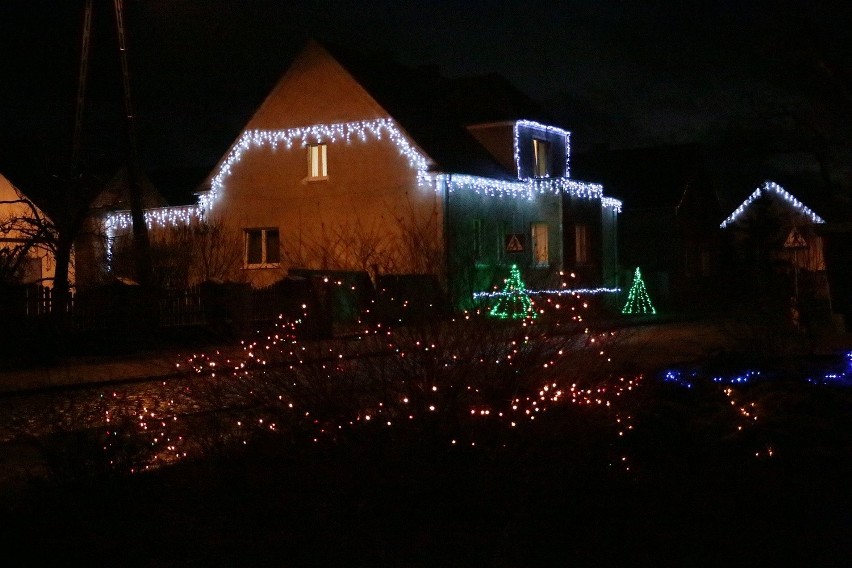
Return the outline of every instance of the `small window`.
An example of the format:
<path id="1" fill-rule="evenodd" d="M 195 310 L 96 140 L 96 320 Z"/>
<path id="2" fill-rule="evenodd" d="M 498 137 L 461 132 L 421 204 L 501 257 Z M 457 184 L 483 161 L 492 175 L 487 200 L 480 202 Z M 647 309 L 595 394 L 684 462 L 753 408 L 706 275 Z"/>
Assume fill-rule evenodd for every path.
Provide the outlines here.
<path id="1" fill-rule="evenodd" d="M 536 223 L 532 225 L 533 261 L 536 266 L 547 266 L 549 263 L 548 236 L 548 225 L 543 223 Z"/>
<path id="2" fill-rule="evenodd" d="M 550 174 L 549 156 L 550 152 L 550 143 L 546 141 L 537 139 L 533 139 L 534 169 L 534 177 L 548 177 Z"/>
<path id="3" fill-rule="evenodd" d="M 327 179 L 328 175 L 327 168 L 327 144 L 317 144 L 308 147 L 308 160 L 309 164 L 308 179 Z"/>
<path id="4" fill-rule="evenodd" d="M 589 261 L 588 225 L 575 225 L 575 264 L 587 264 Z"/>
<path id="5" fill-rule="evenodd" d="M 482 260 L 483 253 L 482 249 L 483 245 L 483 219 L 472 219 L 472 229 L 473 233 L 472 237 L 473 249 L 473 257 L 476 262 Z"/>
<path id="6" fill-rule="evenodd" d="M 42 258 L 29 256 L 23 260 L 21 267 L 21 283 L 27 284 L 32 283 L 40 283 L 43 277 L 42 264 Z"/>
<path id="7" fill-rule="evenodd" d="M 245 229 L 245 266 L 248 268 L 271 267 L 277 267 L 280 261 L 280 242 L 278 229 Z"/>
<path id="8" fill-rule="evenodd" d="M 508 222 L 504 221 L 500 221 L 497 226 L 497 242 L 498 258 L 500 262 L 505 261 L 506 257 L 506 236 L 509 232 Z"/>

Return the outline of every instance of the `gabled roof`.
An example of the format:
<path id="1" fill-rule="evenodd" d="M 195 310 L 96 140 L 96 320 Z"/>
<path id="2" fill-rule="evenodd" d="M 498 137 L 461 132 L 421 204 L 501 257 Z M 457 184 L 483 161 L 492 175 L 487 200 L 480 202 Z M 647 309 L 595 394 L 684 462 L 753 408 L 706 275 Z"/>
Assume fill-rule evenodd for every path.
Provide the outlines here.
<path id="1" fill-rule="evenodd" d="M 127 167 L 122 167 L 116 173 L 105 185 L 103 189 L 93 201 L 90 207 L 121 210 L 130 209 L 130 194 L 127 171 Z M 159 192 L 145 173 L 139 169 L 139 182 L 142 192 L 143 207 L 147 209 L 163 207 L 168 205 L 167 201 Z"/>
<path id="2" fill-rule="evenodd" d="M 309 47 L 324 49 L 332 57 L 375 99 L 430 157 L 442 171 L 516 180 L 516 172 L 504 169 L 465 128 L 469 125 L 492 122 L 511 121 L 526 118 L 550 122 L 539 105 L 514 87 L 504 77 L 494 74 L 452 79 L 443 77 L 434 66 L 411 67 L 403 65 L 388 55 L 377 53 L 368 54 L 337 45 L 309 42 Z"/>
<path id="3" fill-rule="evenodd" d="M 720 228 L 724 228 L 736 222 L 750 207 L 754 202 L 761 198 L 771 198 L 784 205 L 795 215 L 808 222 L 814 224 L 821 224 L 825 223 L 824 219 L 811 209 L 775 182 L 767 180 L 760 186 L 756 189 L 732 212 L 720 223 Z"/>
<path id="4" fill-rule="evenodd" d="M 6 177 L 0 172 L 0 202 L 4 202 L 0 208 L 0 218 L 20 215 L 27 216 L 37 215 L 49 220 L 49 218 L 35 202 L 30 197 L 26 195 Z"/>

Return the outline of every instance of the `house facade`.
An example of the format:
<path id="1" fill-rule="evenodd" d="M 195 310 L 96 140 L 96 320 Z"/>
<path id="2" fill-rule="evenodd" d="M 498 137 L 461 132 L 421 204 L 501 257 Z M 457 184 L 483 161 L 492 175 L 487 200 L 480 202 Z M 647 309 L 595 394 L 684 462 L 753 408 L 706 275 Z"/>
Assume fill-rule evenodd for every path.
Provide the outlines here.
<path id="1" fill-rule="evenodd" d="M 459 308 L 470 304 L 473 293 L 501 284 L 512 264 L 519 265 L 530 287 L 556 286 L 565 268 L 598 264 L 589 281 L 599 284 L 615 274 L 615 220 L 621 202 L 603 197 L 603 186 L 570 178 L 570 133 L 560 128 L 521 117 L 526 101 L 491 77 L 486 100 L 476 92 L 483 85 L 445 80 L 428 70 L 413 70 L 372 62 L 310 42 L 263 102 L 200 189 L 197 206 L 151 209 L 145 213 L 153 233 L 171 226 L 203 222 L 221 229 L 222 246 L 240 250 L 239 257 L 222 278 L 264 287 L 298 271 L 359 271 L 378 279 L 382 274 L 434 275 Z M 129 212 L 111 212 L 104 221 L 111 239 L 129 231 Z M 565 222 L 572 223 L 566 238 Z"/>
<path id="2" fill-rule="evenodd" d="M 735 272 L 742 290 L 760 293 L 770 301 L 779 296 L 778 304 L 795 306 L 796 311 L 814 322 L 819 320 L 830 321 L 833 311 L 826 261 L 825 244 L 821 229 L 826 223 L 822 217 L 777 183 L 767 180 L 758 187 L 733 211 L 719 225 L 727 239 L 731 256 L 730 269 Z"/>
<path id="3" fill-rule="evenodd" d="M 52 246 L 54 232 L 51 220 L 27 197 L 5 177 L 0 174 L 0 279 L 5 284 L 37 284 L 52 287 L 55 270 L 55 259 Z"/>

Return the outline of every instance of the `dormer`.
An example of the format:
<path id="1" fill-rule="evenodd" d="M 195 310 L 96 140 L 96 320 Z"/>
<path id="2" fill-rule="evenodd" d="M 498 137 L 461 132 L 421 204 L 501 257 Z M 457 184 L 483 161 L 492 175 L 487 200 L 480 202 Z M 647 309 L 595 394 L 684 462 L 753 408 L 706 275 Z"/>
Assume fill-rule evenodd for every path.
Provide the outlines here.
<path id="1" fill-rule="evenodd" d="M 508 171 L 514 172 L 518 179 L 542 179 L 564 177 L 569 177 L 570 133 L 563 129 L 527 120 L 473 125 L 467 127 L 471 135 Z"/>

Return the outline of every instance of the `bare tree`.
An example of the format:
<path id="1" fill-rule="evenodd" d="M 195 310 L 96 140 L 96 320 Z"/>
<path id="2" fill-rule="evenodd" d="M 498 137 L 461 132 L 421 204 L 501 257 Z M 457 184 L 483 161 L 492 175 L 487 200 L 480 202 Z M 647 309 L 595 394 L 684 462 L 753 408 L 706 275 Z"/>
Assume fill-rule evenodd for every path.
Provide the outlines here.
<path id="1" fill-rule="evenodd" d="M 30 259 L 46 255 L 56 256 L 58 234 L 55 225 L 34 203 L 15 189 L 17 199 L 0 201 L 0 206 L 8 210 L 7 214 L 0 218 L 0 237 L 5 245 L 0 250 L 0 283 L 18 283 Z"/>

